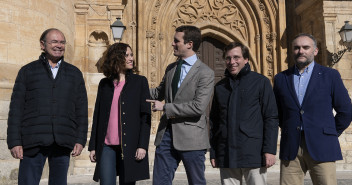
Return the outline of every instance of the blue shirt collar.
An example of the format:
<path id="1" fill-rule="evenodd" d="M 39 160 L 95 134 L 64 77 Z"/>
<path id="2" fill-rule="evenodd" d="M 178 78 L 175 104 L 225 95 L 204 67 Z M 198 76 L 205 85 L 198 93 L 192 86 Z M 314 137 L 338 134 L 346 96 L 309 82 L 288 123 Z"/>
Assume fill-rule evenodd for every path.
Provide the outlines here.
<path id="1" fill-rule="evenodd" d="M 198 59 L 197 55 L 195 54 L 183 60 L 185 61 L 184 65 L 185 64 L 192 66 L 194 65 L 194 64 Z"/>
<path id="2" fill-rule="evenodd" d="M 311 62 L 304 70 L 303 73 L 311 73 L 314 67 L 315 63 L 315 61 Z M 301 75 L 299 71 L 299 70 L 295 64 L 295 74 L 297 75 Z"/>
<path id="3" fill-rule="evenodd" d="M 59 61 L 55 67 L 52 67 L 48 61 L 48 64 L 50 68 L 50 69 L 59 68 L 60 65 L 62 60 L 59 60 Z"/>

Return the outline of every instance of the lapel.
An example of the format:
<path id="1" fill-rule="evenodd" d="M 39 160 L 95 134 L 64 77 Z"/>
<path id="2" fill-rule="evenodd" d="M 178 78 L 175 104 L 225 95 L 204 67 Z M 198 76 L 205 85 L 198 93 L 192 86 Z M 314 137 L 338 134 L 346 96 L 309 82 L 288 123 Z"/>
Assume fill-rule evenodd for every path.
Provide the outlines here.
<path id="1" fill-rule="evenodd" d="M 296 105 L 299 107 L 301 107 L 298 99 L 297 96 L 294 85 L 294 72 L 295 68 L 294 66 L 290 68 L 287 72 L 286 76 L 286 80 L 288 85 L 288 89 L 291 94 L 291 95 L 295 101 Z"/>
<path id="2" fill-rule="evenodd" d="M 172 82 L 174 74 L 176 70 L 177 64 L 177 62 L 173 63 L 175 64 L 172 68 L 168 74 L 167 72 L 166 82 L 168 83 L 167 86 L 167 95 L 170 102 L 173 102 L 172 95 Z"/>
<path id="3" fill-rule="evenodd" d="M 108 95 L 110 106 L 111 108 L 112 99 L 113 101 L 114 90 L 115 86 L 114 88 L 113 80 L 112 80 L 108 78 L 107 79 L 106 90 L 107 90 L 106 92 Z"/>
<path id="4" fill-rule="evenodd" d="M 197 60 L 191 68 L 187 74 L 185 78 L 182 82 L 176 93 L 175 98 L 181 93 L 183 89 L 187 87 L 188 82 L 193 79 L 193 78 L 197 73 L 199 69 L 201 62 L 198 58 Z"/>
<path id="5" fill-rule="evenodd" d="M 310 95 L 316 87 L 317 83 L 318 84 L 317 82 L 320 77 L 322 73 L 321 71 L 321 67 L 316 63 L 315 63 L 310 79 L 308 83 L 307 89 L 305 93 L 305 95 L 302 102 L 302 108 L 304 104 L 306 99 L 310 99 L 307 97 L 310 96 Z"/>

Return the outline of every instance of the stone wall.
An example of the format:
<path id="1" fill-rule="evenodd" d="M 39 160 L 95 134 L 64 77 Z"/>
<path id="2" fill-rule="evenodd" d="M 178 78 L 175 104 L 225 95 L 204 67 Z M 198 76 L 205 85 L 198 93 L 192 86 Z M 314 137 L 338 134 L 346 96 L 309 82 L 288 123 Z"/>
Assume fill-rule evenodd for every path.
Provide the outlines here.
<path id="1" fill-rule="evenodd" d="M 352 21 L 352 1 L 324 1 L 323 6 L 324 28 L 325 32 L 326 48 L 328 54 L 327 57 L 331 56 L 332 53 L 335 53 L 346 48 L 340 44 L 342 44 L 341 38 L 338 32 L 340 31 L 341 27 L 345 24 L 344 21 Z M 337 162 L 337 170 L 347 170 L 352 171 L 352 124 L 339 138 L 341 145 L 343 157 L 343 160 Z M 352 97 L 352 52 L 346 52 L 339 62 L 332 67 L 339 71 L 343 80 L 345 86 L 349 92 L 351 99 Z"/>
<path id="2" fill-rule="evenodd" d="M 67 43 L 65 56 L 67 61 L 72 61 L 74 50 L 73 46 L 75 33 L 74 22 L 73 0 L 1 0 L 0 3 L 0 87 L 0 184 L 12 184 L 17 178 L 19 160 L 13 159 L 7 147 L 6 141 L 7 133 L 7 121 L 9 106 L 13 85 L 19 69 L 24 65 L 38 58 L 41 52 L 40 48 L 39 37 L 44 30 L 53 27 L 62 30 L 66 37 Z"/>
<path id="3" fill-rule="evenodd" d="M 251 60 L 255 70 L 271 78 L 277 73 L 287 68 L 292 62 L 286 53 L 290 54 L 290 41 L 295 34 L 301 32 L 313 33 L 317 37 L 320 49 L 319 60 L 324 65 L 328 65 L 328 56 L 343 48 L 339 45 L 339 36 L 337 32 L 346 20 L 352 21 L 352 2 L 347 1 L 335 2 L 316 0 L 307 1 L 277 0 L 259 0 L 243 1 L 227 0 L 223 2 L 210 0 L 197 1 L 185 0 L 170 1 L 154 0 L 143 1 L 133 0 L 0 0 L 0 172 L 0 184 L 10 184 L 16 182 L 18 170 L 18 161 L 12 158 L 6 144 L 6 136 L 8 109 L 13 85 L 19 68 L 33 60 L 37 59 L 40 53 L 39 37 L 44 30 L 51 27 L 56 27 L 63 31 L 66 37 L 67 43 L 65 56 L 67 60 L 81 69 L 84 74 L 88 94 L 89 108 L 89 138 L 92 121 L 92 117 L 98 84 L 103 75 L 97 71 L 96 64 L 109 44 L 114 43 L 109 26 L 119 17 L 127 28 L 122 41 L 131 45 L 135 56 L 137 67 L 141 74 L 147 76 L 150 86 L 155 87 L 160 81 L 167 65 L 175 60 L 171 45 L 175 27 L 184 23 L 193 24 L 201 28 L 203 35 L 214 38 L 224 43 L 228 43 L 234 40 L 242 42 L 250 47 Z M 81 156 L 71 160 L 69 175 L 92 175 L 95 165 L 89 161 L 87 146 Z M 340 138 L 344 157 L 344 161 L 338 161 L 337 170 L 352 170 L 352 126 Z M 334 66 L 341 74 L 348 91 L 352 96 L 352 52 L 347 52 L 339 63 Z M 150 148 L 150 165 L 152 170 L 155 149 L 153 143 L 160 114 L 153 114 L 153 121 Z M 280 166 L 276 165 L 270 171 L 278 171 Z M 206 160 L 207 171 L 213 170 Z M 47 168 L 44 173 L 45 178 L 47 174 Z M 178 171 L 184 171 L 182 166 Z"/>

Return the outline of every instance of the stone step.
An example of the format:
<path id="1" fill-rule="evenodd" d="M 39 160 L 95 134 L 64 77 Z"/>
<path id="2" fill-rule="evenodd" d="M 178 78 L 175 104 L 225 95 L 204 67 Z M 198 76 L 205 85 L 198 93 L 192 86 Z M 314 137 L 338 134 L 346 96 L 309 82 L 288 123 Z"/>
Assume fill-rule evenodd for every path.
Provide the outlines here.
<path id="1" fill-rule="evenodd" d="M 92 181 L 92 176 L 90 175 L 77 175 L 75 176 L 69 176 L 68 179 L 68 185 L 97 185 L 100 183 Z M 340 185 L 351 185 L 352 183 L 352 171 L 337 171 L 337 184 Z M 221 184 L 220 180 L 220 176 L 219 173 L 206 173 L 205 176 L 207 181 L 207 185 L 219 185 Z M 275 171 L 271 171 L 269 168 L 267 176 L 267 181 L 268 185 L 279 185 L 279 172 Z M 177 172 L 173 181 L 173 185 L 183 185 L 188 184 L 186 174 L 183 172 Z M 151 185 L 153 180 L 149 179 L 143 181 L 139 181 L 135 184 L 140 185 Z M 312 185 L 312 183 L 309 174 L 307 174 L 304 181 L 304 185 Z M 46 185 L 48 184 L 48 180 L 46 179 L 42 179 L 40 183 L 40 185 Z M 244 185 L 246 184 L 245 182 Z"/>

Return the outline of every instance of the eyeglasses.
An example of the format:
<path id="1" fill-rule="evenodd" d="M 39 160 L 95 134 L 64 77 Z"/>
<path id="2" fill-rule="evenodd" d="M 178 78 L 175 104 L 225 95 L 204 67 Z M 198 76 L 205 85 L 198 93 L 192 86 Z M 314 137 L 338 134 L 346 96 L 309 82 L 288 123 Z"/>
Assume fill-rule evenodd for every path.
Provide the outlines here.
<path id="1" fill-rule="evenodd" d="M 240 59 L 244 57 L 236 56 L 234 56 L 230 57 L 232 56 L 228 56 L 224 58 L 226 59 L 225 60 L 228 62 L 232 61 L 230 60 L 232 59 L 236 61 L 240 60 Z"/>
<path id="2" fill-rule="evenodd" d="M 51 45 L 65 45 L 66 43 L 66 41 L 63 41 L 53 40 L 49 42 L 45 42 Z"/>

